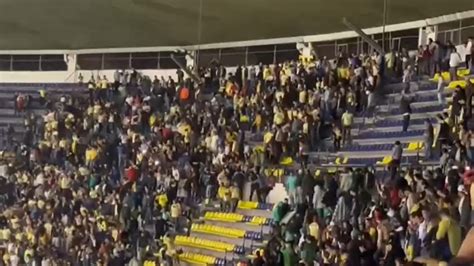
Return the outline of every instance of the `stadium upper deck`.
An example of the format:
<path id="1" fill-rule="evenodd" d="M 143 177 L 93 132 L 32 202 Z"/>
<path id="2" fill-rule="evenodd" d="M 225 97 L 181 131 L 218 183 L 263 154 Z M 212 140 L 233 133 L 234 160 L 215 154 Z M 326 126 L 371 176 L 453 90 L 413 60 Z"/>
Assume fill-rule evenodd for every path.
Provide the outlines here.
<path id="1" fill-rule="evenodd" d="M 198 44 L 198 24 L 200 0 L 125 0 L 103 1 L 87 0 L 75 1 L 53 0 L 17 0 L 0 2 L 0 49 L 65 49 L 152 46 L 174 46 Z M 318 0 L 243 0 L 239 1 L 219 0 L 203 0 L 201 43 L 208 43 L 249 40 L 328 33 L 346 30 L 340 21 L 341 17 L 347 17 L 362 27 L 378 26 L 382 24 L 383 0 L 336 0 L 332 1 Z M 468 0 L 445 1 L 441 0 L 422 1 L 418 0 L 388 1 L 388 24 L 404 22 L 473 9 L 474 1 Z"/>

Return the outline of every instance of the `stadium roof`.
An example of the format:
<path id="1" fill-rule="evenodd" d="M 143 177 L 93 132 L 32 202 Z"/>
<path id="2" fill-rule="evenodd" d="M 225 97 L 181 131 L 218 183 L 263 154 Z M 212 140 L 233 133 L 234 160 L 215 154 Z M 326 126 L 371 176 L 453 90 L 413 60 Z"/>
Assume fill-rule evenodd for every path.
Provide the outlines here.
<path id="1" fill-rule="evenodd" d="M 0 50 L 37 49 L 69 49 L 123 47 L 169 46 L 180 46 L 198 44 L 198 22 L 200 6 L 200 0 L 2 0 L 0 4 Z M 348 30 L 340 21 L 344 16 L 362 28 L 382 25 L 383 0 L 222 0 L 203 0 L 203 10 L 201 43 L 211 43 L 308 35 L 334 32 Z M 388 24 L 417 20 L 447 14 L 474 9 L 474 0 L 388 0 Z"/>

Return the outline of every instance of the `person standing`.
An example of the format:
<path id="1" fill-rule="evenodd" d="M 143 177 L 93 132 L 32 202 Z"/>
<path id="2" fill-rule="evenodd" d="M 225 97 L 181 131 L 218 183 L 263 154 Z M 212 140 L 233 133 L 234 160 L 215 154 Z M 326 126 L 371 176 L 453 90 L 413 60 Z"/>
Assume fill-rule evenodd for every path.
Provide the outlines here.
<path id="1" fill-rule="evenodd" d="M 474 92 L 474 84 L 467 75 L 465 78 L 467 84 L 464 90 L 465 92 L 466 101 L 465 102 L 465 113 L 466 121 L 470 119 L 472 116 L 472 99 Z"/>
<path id="2" fill-rule="evenodd" d="M 283 265 L 286 266 L 290 266 L 297 265 L 298 260 L 297 257 L 297 256 L 291 243 L 285 243 L 285 245 L 281 252 L 282 252 L 283 260 Z"/>
<path id="3" fill-rule="evenodd" d="M 458 190 L 459 199 L 457 204 L 459 215 L 459 223 L 463 231 L 463 235 L 465 235 L 469 230 L 471 226 L 471 213 L 470 196 L 464 185 L 459 185 L 457 190 Z"/>
<path id="4" fill-rule="evenodd" d="M 444 105 L 445 103 L 445 98 L 444 94 L 445 84 L 444 80 L 442 76 L 442 72 L 440 71 L 437 72 L 438 76 L 437 90 L 437 94 L 438 102 L 440 105 Z"/>
<path id="5" fill-rule="evenodd" d="M 433 126 L 430 120 L 426 118 L 425 122 L 426 130 L 425 128 L 424 139 L 424 154 L 425 160 L 427 160 L 431 159 L 432 155 L 432 147 L 434 139 L 434 131 Z"/>
<path id="6" fill-rule="evenodd" d="M 235 181 L 231 187 L 230 186 L 231 202 L 231 212 L 235 212 L 237 208 L 241 195 L 241 191 L 237 183 Z"/>
<path id="7" fill-rule="evenodd" d="M 470 69 L 474 67 L 473 66 L 474 58 L 472 58 L 472 53 L 474 49 L 473 44 L 473 38 L 471 37 L 469 37 L 466 43 L 465 50 L 465 59 L 466 69 Z"/>
<path id="8" fill-rule="evenodd" d="M 452 52 L 450 54 L 449 65 L 450 69 L 450 73 L 451 81 L 457 80 L 457 71 L 462 61 L 460 54 L 457 52 L 456 48 L 453 48 Z"/>
<path id="9" fill-rule="evenodd" d="M 290 172 L 288 176 L 287 175 L 286 186 L 288 191 L 289 197 L 289 202 L 291 206 L 294 206 L 297 202 L 298 204 L 297 195 L 297 176 Z"/>
<path id="10" fill-rule="evenodd" d="M 394 179 L 397 173 L 399 166 L 400 168 L 401 161 L 403 154 L 403 149 L 401 144 L 400 141 L 396 141 L 392 150 L 392 159 L 390 163 L 389 162 L 390 175 L 392 180 Z"/>
<path id="11" fill-rule="evenodd" d="M 350 143 L 351 139 L 351 132 L 353 121 L 353 114 L 348 111 L 350 110 L 346 110 L 342 115 L 341 119 L 343 128 L 342 129 L 342 142 L 344 146 L 346 143 Z"/>
<path id="12" fill-rule="evenodd" d="M 400 112 L 403 116 L 403 122 L 402 131 L 405 132 L 407 131 L 409 126 L 411 112 L 412 114 L 411 104 L 413 101 L 414 97 L 410 92 L 409 88 L 410 89 L 409 85 L 403 90 L 402 95 L 400 102 Z"/>

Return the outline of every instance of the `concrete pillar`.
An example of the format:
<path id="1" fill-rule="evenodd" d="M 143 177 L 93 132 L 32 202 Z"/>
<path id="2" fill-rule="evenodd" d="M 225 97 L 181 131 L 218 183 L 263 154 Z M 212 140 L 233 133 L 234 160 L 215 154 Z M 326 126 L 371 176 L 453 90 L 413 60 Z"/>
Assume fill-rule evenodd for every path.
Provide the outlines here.
<path id="1" fill-rule="evenodd" d="M 418 45 L 427 45 L 430 38 L 434 40 L 435 41 L 437 37 L 438 28 L 437 25 L 433 25 L 435 26 L 431 26 L 423 27 L 419 28 L 419 40 Z"/>
<path id="2" fill-rule="evenodd" d="M 64 60 L 67 66 L 67 74 L 64 80 L 64 82 L 76 82 L 77 75 L 77 54 L 73 53 L 68 53 L 70 54 L 64 54 Z"/>

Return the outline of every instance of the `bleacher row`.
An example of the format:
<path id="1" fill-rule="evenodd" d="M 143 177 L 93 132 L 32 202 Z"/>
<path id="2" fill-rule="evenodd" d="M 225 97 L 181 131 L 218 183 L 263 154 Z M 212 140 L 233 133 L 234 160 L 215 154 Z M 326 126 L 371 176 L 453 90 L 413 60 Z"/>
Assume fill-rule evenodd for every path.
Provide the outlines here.
<path id="1" fill-rule="evenodd" d="M 243 263 L 265 244 L 269 237 L 271 221 L 271 204 L 260 204 L 256 202 L 239 201 L 236 213 L 228 213 L 210 210 L 211 211 L 204 211 L 200 219 L 193 221 L 188 235 L 179 235 L 175 237 L 175 244 L 183 251 L 178 257 L 181 263 L 187 263 L 190 265 L 235 265 L 240 262 L 244 265 Z"/>
<path id="2" fill-rule="evenodd" d="M 435 124 L 434 116 L 445 108 L 437 102 L 436 81 L 438 77 L 434 77 L 434 81 L 421 81 L 411 84 L 412 91 L 417 94 L 417 101 L 413 105 L 413 113 L 408 132 L 401 132 L 402 120 L 397 104 L 404 84 L 391 84 L 387 86 L 386 103 L 378 106 L 379 113 L 376 120 L 369 124 L 364 117 L 356 116 L 353 132 L 353 141 L 339 152 L 334 154 L 327 163 L 328 170 L 333 172 L 334 166 L 357 165 L 363 166 L 372 165 L 387 165 L 391 160 L 390 151 L 395 140 L 399 140 L 404 147 L 406 162 L 414 162 L 420 159 L 423 152 L 423 146 L 424 120 L 429 119 Z M 254 202 L 239 202 L 236 213 L 223 213 L 212 210 L 203 212 L 200 220 L 193 221 L 189 235 L 176 237 L 175 242 L 183 252 L 179 256 L 179 260 L 190 265 L 235 265 L 235 261 L 241 261 L 245 258 L 252 255 L 256 250 L 264 245 L 270 231 L 272 205 L 259 204 Z M 16 132 L 20 133 L 24 131 L 23 118 L 15 114 L 13 110 L 14 102 L 14 95 L 19 92 L 37 97 L 39 89 L 46 89 L 49 96 L 57 96 L 65 94 L 81 94 L 85 96 L 88 90 L 76 84 L 0 84 L 0 130 L 10 124 L 14 127 Z M 451 82 L 446 88 L 445 95 L 449 96 L 456 86 L 465 87 L 465 80 Z M 271 175 L 282 176 L 284 172 L 281 167 L 270 168 L 266 170 Z M 46 110 L 33 101 L 31 111 L 37 114 L 43 114 Z M 459 70 L 458 75 L 462 77 L 469 74 L 464 70 Z M 448 80 L 450 75 L 443 72 L 443 79 Z M 291 159 L 286 164 L 295 163 Z M 21 134 L 16 134 L 19 139 Z"/>

